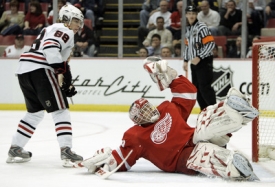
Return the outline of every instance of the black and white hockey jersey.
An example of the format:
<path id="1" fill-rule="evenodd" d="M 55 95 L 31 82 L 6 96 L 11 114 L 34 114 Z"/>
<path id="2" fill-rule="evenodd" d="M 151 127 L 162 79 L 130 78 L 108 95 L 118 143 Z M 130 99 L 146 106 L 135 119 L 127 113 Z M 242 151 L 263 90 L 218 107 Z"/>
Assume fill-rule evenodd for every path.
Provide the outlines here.
<path id="1" fill-rule="evenodd" d="M 54 71 L 54 67 L 62 66 L 66 60 L 70 57 L 71 51 L 74 46 L 74 32 L 68 28 L 62 23 L 56 23 L 43 29 L 34 42 L 29 52 L 24 52 L 26 53 L 21 54 L 19 61 L 19 66 L 15 74 L 21 74 L 33 71 L 37 69 L 44 68 Z"/>

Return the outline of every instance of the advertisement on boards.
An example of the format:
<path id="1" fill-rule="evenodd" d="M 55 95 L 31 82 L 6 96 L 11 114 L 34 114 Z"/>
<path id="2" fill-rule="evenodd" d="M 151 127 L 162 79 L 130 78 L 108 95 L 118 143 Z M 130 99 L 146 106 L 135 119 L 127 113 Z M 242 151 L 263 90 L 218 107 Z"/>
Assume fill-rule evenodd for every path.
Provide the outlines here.
<path id="1" fill-rule="evenodd" d="M 73 98 L 75 105 L 79 104 L 84 105 L 129 105 L 135 100 L 142 97 L 147 99 L 154 104 L 157 105 L 165 100 L 170 100 L 172 96 L 169 89 L 160 92 L 156 84 L 151 79 L 147 72 L 143 68 L 143 59 L 82 59 L 76 58 L 78 59 L 71 59 L 70 64 L 73 77 L 73 84 L 78 92 Z M 224 99 L 229 88 L 234 86 L 244 94 L 251 95 L 252 91 L 252 65 L 251 60 L 214 60 L 214 79 L 212 85 L 216 93 L 217 102 Z M 1 60 L 1 74 L 3 78 L 1 80 L 1 85 L 4 89 L 0 93 L 0 104 L 5 104 L 9 103 L 14 104 L 24 104 L 24 99 L 18 84 L 17 77 L 13 74 L 16 70 L 18 61 L 15 59 Z M 167 59 L 169 65 L 178 71 L 178 73 L 188 77 L 188 79 L 191 79 L 191 74 L 190 67 L 188 72 L 183 71 L 183 61 L 178 59 Z"/>

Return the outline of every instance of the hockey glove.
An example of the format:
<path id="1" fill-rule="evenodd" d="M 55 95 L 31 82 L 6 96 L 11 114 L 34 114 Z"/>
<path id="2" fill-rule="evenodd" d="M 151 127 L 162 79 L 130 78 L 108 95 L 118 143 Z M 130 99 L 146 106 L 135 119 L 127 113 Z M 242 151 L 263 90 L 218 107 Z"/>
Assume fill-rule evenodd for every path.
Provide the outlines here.
<path id="1" fill-rule="evenodd" d="M 149 57 L 145 59 L 144 62 L 143 68 L 147 71 L 152 79 L 157 85 L 160 90 L 161 91 L 169 87 L 170 83 L 177 77 L 177 71 L 172 68 L 168 66 L 168 62 L 165 60 L 160 59 L 162 58 L 156 57 Z"/>
<path id="2" fill-rule="evenodd" d="M 64 73 L 63 74 L 64 79 L 63 77 L 63 82 L 61 88 L 61 89 L 66 91 L 70 88 L 72 80 L 72 75 L 70 69 L 70 65 L 69 67 L 68 63 L 66 63 L 66 72 Z"/>
<path id="3" fill-rule="evenodd" d="M 65 91 L 66 96 L 68 97 L 72 97 L 72 96 L 76 95 L 77 91 L 76 91 L 74 86 L 71 86 L 70 88 Z"/>
<path id="4" fill-rule="evenodd" d="M 112 149 L 108 147 L 107 147 L 96 151 L 93 157 L 87 159 L 82 162 L 81 164 L 88 169 L 88 172 L 93 173 L 95 173 L 98 168 L 102 167 L 106 170 L 111 171 L 115 169 L 117 165 L 117 161 L 115 159 L 112 154 Z"/>

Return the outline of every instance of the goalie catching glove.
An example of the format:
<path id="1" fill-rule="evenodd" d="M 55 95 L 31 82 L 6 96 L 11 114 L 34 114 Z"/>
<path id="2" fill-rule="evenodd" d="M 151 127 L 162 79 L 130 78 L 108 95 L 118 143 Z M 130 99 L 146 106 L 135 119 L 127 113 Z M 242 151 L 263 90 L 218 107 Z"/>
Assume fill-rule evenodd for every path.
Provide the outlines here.
<path id="1" fill-rule="evenodd" d="M 153 56 L 145 59 L 144 62 L 143 68 L 147 71 L 152 79 L 157 85 L 160 90 L 161 91 L 169 87 L 170 83 L 177 77 L 177 72 L 173 68 L 169 67 L 167 61 L 162 59 L 158 57 Z"/>
<path id="2" fill-rule="evenodd" d="M 93 173 L 94 173 L 101 167 L 105 170 L 110 171 L 114 170 L 117 166 L 117 162 L 113 156 L 112 153 L 112 149 L 108 147 L 107 147 L 96 151 L 93 157 L 87 159 L 82 162 L 81 164 L 88 169 L 88 172 Z"/>

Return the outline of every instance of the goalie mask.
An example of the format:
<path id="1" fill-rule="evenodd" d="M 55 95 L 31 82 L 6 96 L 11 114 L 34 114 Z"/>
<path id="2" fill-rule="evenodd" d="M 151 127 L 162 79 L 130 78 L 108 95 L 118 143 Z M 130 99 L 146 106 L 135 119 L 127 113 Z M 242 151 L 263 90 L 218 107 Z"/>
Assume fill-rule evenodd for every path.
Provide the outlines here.
<path id="1" fill-rule="evenodd" d="M 145 99 L 143 98 L 136 100 L 131 106 L 129 110 L 129 116 L 132 121 L 137 124 L 140 125 L 142 124 L 153 123 L 158 120 L 160 116 L 159 112 L 156 107 L 155 107 Z"/>

